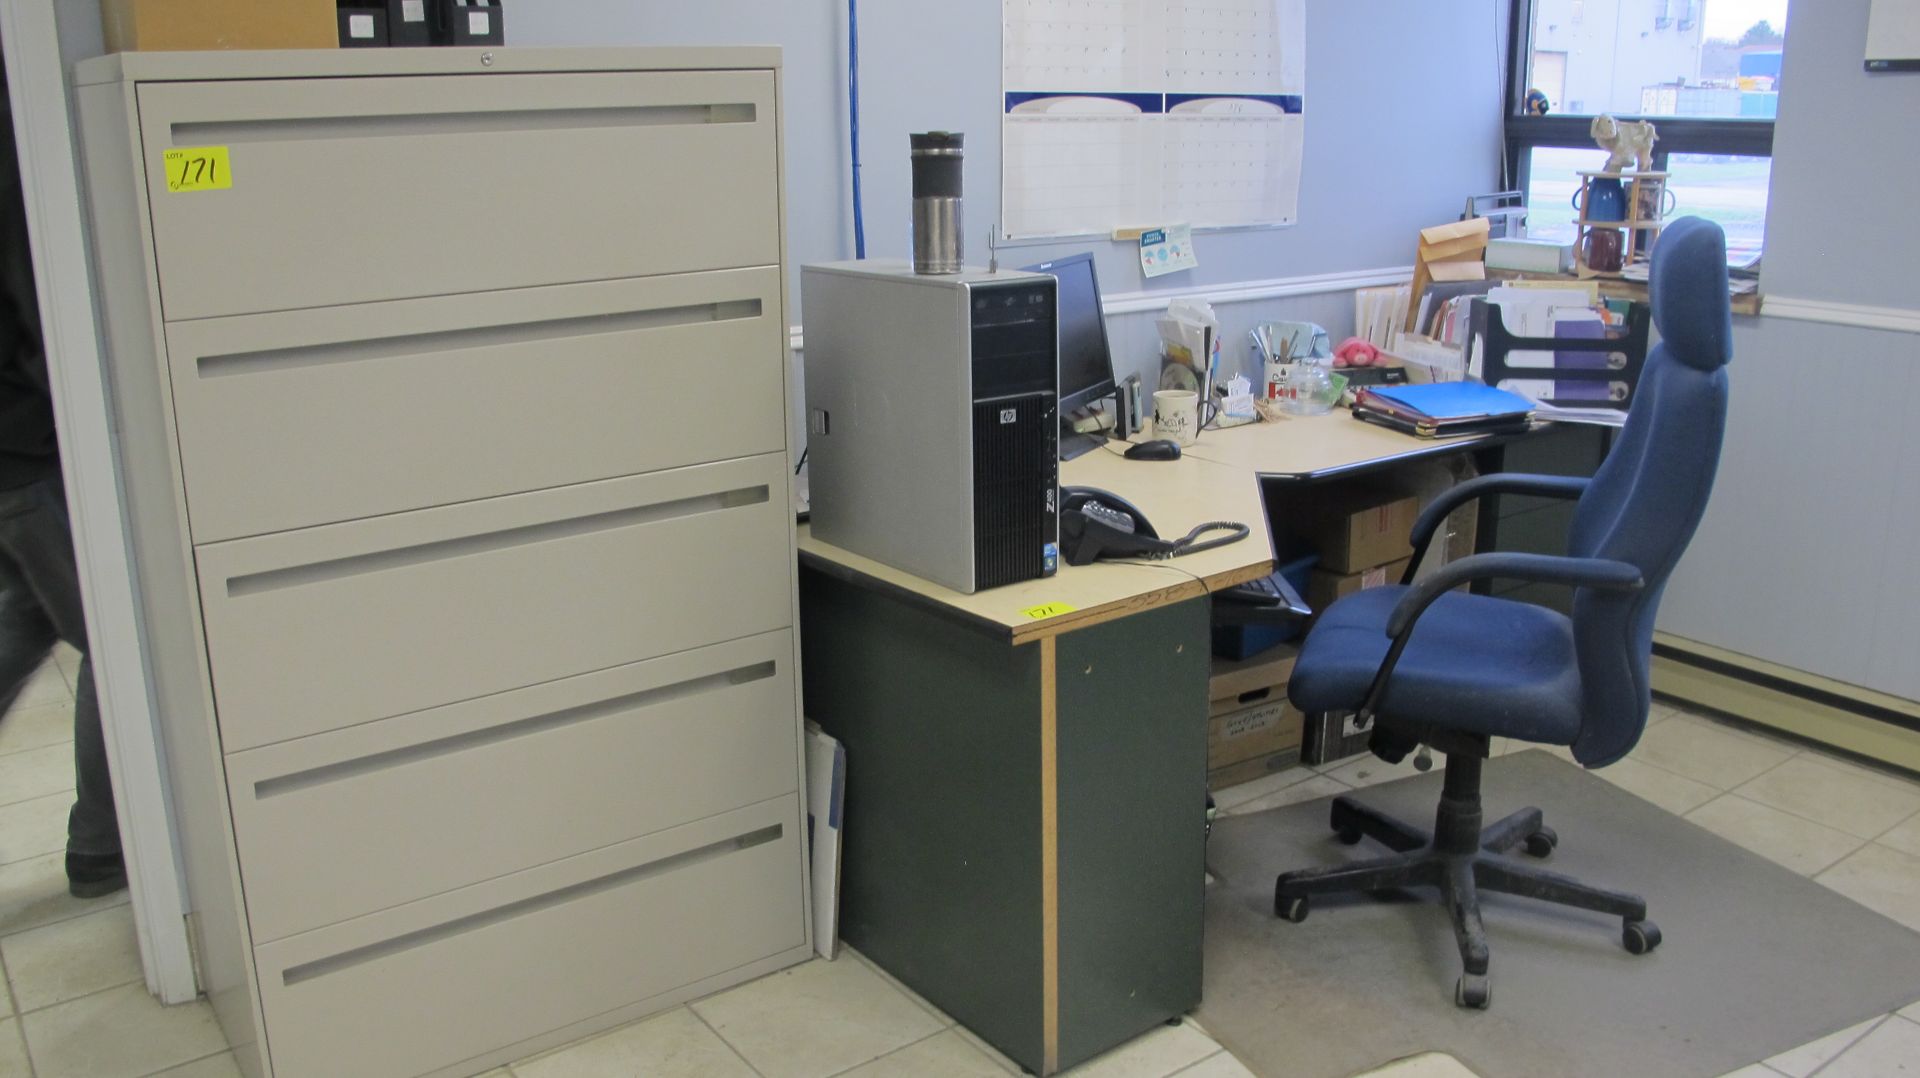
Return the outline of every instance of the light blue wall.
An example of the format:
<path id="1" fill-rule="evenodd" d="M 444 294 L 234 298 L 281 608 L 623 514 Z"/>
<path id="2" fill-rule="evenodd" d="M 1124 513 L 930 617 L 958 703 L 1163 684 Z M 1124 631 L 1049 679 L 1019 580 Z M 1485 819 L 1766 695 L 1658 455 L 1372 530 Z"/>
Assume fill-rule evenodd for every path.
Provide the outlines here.
<path id="1" fill-rule="evenodd" d="M 1920 635 L 1920 561 L 1911 552 L 1920 528 L 1920 445 L 1911 404 L 1920 392 L 1920 335 L 1763 316 L 1737 320 L 1731 378 L 1731 416 L 1717 486 L 1699 533 L 1672 579 L 1660 614 L 1662 631 L 1903 697 L 1920 700 L 1920 665 L 1913 661 L 1913 640 Z M 1920 310 L 1911 253 L 1920 248 L 1920 215 L 1914 207 L 1915 122 L 1920 116 L 1920 74 L 1867 75 L 1862 67 L 1869 0 L 1795 0 L 1789 12 L 1761 291 L 1768 296 Z"/>
<path id="2" fill-rule="evenodd" d="M 1498 187 L 1500 89 L 1506 13 L 1504 0 L 1411 3 L 1404 0 L 1307 0 L 1307 145 L 1296 227 L 1204 234 L 1196 241 L 1201 268 L 1147 282 L 1139 271 L 1136 246 L 1095 239 L 1007 248 L 1001 264 L 1017 266 L 1088 248 L 1095 252 L 1106 295 L 1410 266 L 1418 229 L 1457 218 L 1467 195 Z M 846 94 L 846 6 L 843 0 L 714 0 L 698 4 L 612 0 L 526 0 L 508 7 L 508 40 L 515 45 L 662 44 L 775 44 L 783 46 L 788 237 L 794 320 L 804 322 L 797 269 L 805 263 L 852 257 Z M 910 251 L 907 133 L 933 129 L 960 130 L 967 135 L 965 242 L 969 262 L 986 263 L 986 229 L 998 221 L 1000 4 L 994 0 L 868 0 L 860 6 L 863 180 L 869 257 L 906 258 Z M 1353 329 L 1351 294 L 1334 293 L 1219 307 L 1231 362 L 1243 361 L 1245 331 L 1266 318 L 1321 321 L 1339 339 Z M 1118 376 L 1158 369 L 1153 313 L 1118 315 L 1109 321 Z"/>
<path id="3" fill-rule="evenodd" d="M 1916 255 L 1920 253 L 1920 171 L 1920 74 L 1864 72 L 1866 23 L 1872 0 L 1795 0 L 1790 9 L 1772 171 L 1762 289 L 1768 295 L 1920 310 L 1920 282 L 1916 282 Z"/>
<path id="4" fill-rule="evenodd" d="M 1497 186 L 1501 46 L 1506 6 L 1499 0 L 1410 3 L 1403 0 L 1308 0 L 1307 147 L 1297 227 L 1200 236 L 1201 269 L 1144 283 L 1132 246 L 1102 240 L 1019 248 L 1001 261 L 1025 264 L 1091 245 L 1098 253 L 1103 289 L 1112 293 L 1410 265 L 1416 230 L 1457 217 L 1466 196 Z M 508 6 L 508 41 L 522 45 L 770 43 L 784 46 L 789 252 L 792 264 L 851 257 L 845 94 L 845 4 L 840 0 L 713 0 L 698 4 L 612 0 L 530 0 Z M 869 0 L 860 6 L 863 176 L 870 257 L 906 257 L 909 250 L 907 133 L 944 127 L 967 134 L 965 241 L 970 261 L 986 262 L 985 232 L 998 218 L 1000 4 L 991 0 Z"/>

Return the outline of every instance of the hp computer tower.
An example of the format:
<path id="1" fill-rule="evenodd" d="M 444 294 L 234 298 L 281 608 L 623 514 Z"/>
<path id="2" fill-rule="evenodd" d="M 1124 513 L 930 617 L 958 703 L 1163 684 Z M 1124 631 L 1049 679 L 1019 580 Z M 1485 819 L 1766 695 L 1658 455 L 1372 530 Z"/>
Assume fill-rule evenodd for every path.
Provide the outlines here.
<path id="1" fill-rule="evenodd" d="M 802 279 L 812 532 L 815 538 L 957 590 L 970 592 L 1052 574 L 1057 562 L 1058 350 L 1056 280 L 1044 274 L 971 270 L 949 275 L 916 274 L 907 262 L 857 261 L 805 266 Z"/>

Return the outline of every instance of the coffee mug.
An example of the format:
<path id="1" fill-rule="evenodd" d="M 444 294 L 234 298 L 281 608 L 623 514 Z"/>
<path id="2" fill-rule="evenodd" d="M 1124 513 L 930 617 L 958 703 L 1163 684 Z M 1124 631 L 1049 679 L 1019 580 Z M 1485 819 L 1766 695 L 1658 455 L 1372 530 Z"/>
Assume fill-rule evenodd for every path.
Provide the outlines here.
<path id="1" fill-rule="evenodd" d="M 1659 185 L 1647 184 L 1638 187 L 1634 218 L 1639 221 L 1655 221 L 1663 219 L 1672 213 L 1677 204 L 1677 197 L 1671 189 Z"/>
<path id="2" fill-rule="evenodd" d="M 1583 189 L 1586 195 L 1585 206 L 1582 205 L 1581 190 L 1575 191 L 1572 200 L 1573 207 L 1580 211 L 1583 219 L 1589 221 L 1620 221 L 1626 219 L 1626 201 L 1624 189 L 1618 179 L 1608 178 L 1591 179 Z"/>
<path id="3" fill-rule="evenodd" d="M 1161 390 L 1154 393 L 1154 437 L 1162 439 L 1169 439 L 1184 447 L 1193 445 L 1197 437 L 1197 417 L 1198 393 L 1186 390 Z"/>
<path id="4" fill-rule="evenodd" d="M 1600 272 L 1619 272 L 1622 267 L 1622 233 L 1617 229 L 1595 228 L 1587 231 L 1584 255 L 1584 263 L 1588 269 Z"/>

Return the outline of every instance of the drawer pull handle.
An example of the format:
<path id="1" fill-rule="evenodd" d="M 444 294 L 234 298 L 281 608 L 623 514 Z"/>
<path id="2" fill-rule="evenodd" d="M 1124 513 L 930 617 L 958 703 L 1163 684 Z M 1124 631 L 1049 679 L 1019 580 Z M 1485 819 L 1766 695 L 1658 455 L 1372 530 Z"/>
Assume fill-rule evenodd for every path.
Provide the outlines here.
<path id="1" fill-rule="evenodd" d="M 196 363 L 201 378 L 213 378 L 500 346 L 727 321 L 758 319 L 762 312 L 762 300 L 754 298 L 480 327 L 464 327 L 459 329 L 250 352 L 201 356 Z"/>
<path id="2" fill-rule="evenodd" d="M 309 141 L 377 137 L 405 137 L 664 126 L 684 126 L 723 123 L 754 123 L 758 110 L 753 102 L 554 109 L 498 110 L 461 112 L 180 122 L 170 125 L 171 139 L 175 146 L 222 145 L 241 143 Z"/>
<path id="3" fill-rule="evenodd" d="M 661 875 L 781 839 L 785 825 L 775 824 L 593 879 L 542 894 L 285 969 L 281 974 L 283 983 L 288 987 L 397 953 L 600 893 L 646 878 Z"/>
<path id="4" fill-rule="evenodd" d="M 724 688 L 746 684 L 772 677 L 777 665 L 771 660 L 517 720 L 489 727 L 257 781 L 254 785 L 254 800 L 258 801 L 458 752 L 542 733 L 554 729 L 631 711 L 637 711 Z"/>
<path id="5" fill-rule="evenodd" d="M 234 598 L 459 557 L 477 555 L 537 542 L 577 537 L 593 533 L 765 503 L 769 497 L 769 486 L 762 485 L 518 527 L 230 577 L 226 583 L 227 596 Z"/>

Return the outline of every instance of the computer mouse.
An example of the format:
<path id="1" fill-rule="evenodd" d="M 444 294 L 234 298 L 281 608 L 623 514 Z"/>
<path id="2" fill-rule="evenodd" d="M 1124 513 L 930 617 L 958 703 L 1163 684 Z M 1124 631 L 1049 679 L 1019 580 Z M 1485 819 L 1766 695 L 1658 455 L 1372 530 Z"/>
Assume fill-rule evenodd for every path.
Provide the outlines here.
<path id="1" fill-rule="evenodd" d="M 1157 439 L 1136 444 L 1125 451 L 1124 456 L 1129 459 L 1152 461 L 1168 461 L 1180 459 L 1182 453 L 1181 448 L 1177 442 L 1166 439 Z"/>

